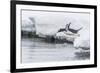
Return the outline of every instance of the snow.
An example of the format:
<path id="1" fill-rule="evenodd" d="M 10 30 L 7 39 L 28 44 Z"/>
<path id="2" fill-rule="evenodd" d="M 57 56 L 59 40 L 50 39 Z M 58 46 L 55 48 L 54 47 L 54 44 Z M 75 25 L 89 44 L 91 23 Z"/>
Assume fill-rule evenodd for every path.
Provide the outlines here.
<path id="1" fill-rule="evenodd" d="M 90 48 L 90 34 L 88 26 L 86 29 L 84 25 L 84 28 L 77 33 L 81 35 L 75 39 L 74 43 L 74 47 L 79 48 L 81 47 Z"/>
<path id="2" fill-rule="evenodd" d="M 34 22 L 28 18 L 24 18 L 23 20 L 22 18 L 22 25 L 21 26 L 23 31 L 27 31 L 32 32 L 30 31 L 35 31 L 35 26 L 34 28 L 35 23 L 36 22 Z"/>
<path id="3" fill-rule="evenodd" d="M 63 39 L 65 39 L 69 41 L 73 42 L 75 38 L 79 36 L 78 34 L 74 34 L 71 32 L 60 32 L 56 34 L 56 38 Z"/>

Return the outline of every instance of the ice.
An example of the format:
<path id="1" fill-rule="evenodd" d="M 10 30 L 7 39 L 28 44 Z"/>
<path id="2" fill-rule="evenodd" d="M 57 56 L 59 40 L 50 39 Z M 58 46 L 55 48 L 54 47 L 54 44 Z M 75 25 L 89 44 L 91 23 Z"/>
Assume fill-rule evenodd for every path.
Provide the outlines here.
<path id="1" fill-rule="evenodd" d="M 90 48 L 90 34 L 89 27 L 85 27 L 84 25 L 84 28 L 77 33 L 81 35 L 75 39 L 74 43 L 74 47 L 78 48 L 82 47 L 86 48 Z"/>
<path id="2" fill-rule="evenodd" d="M 55 37 L 61 39 L 67 40 L 68 41 L 73 42 L 75 38 L 79 36 L 78 34 L 74 34 L 71 32 L 61 32 L 57 33 Z"/>

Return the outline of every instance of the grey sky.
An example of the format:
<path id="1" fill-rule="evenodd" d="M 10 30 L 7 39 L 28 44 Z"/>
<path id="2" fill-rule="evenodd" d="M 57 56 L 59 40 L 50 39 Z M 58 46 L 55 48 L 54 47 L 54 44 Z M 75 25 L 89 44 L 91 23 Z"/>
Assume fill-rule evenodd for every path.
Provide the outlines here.
<path id="1" fill-rule="evenodd" d="M 35 18 L 36 24 L 35 23 L 36 27 L 37 33 L 50 34 L 54 34 L 52 33 L 58 32 L 56 31 L 60 28 L 63 28 L 67 23 L 71 22 L 72 23 L 71 27 L 75 29 L 77 29 L 84 26 L 89 28 L 90 20 L 90 14 L 84 13 L 76 13 L 62 12 L 53 12 L 39 11 L 24 11 L 26 10 L 22 11 L 22 20 L 30 21 L 27 19 L 30 17 L 31 17 Z"/>

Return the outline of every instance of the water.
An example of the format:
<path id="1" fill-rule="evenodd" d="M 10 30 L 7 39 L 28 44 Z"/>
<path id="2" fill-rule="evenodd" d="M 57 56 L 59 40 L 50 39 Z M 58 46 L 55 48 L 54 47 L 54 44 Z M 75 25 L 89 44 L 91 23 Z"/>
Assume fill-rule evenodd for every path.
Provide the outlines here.
<path id="1" fill-rule="evenodd" d="M 82 54 L 80 57 L 78 52 L 78 57 L 77 54 L 76 50 L 73 45 L 74 44 L 64 43 L 52 43 L 43 41 L 43 39 L 35 38 L 22 38 L 22 49 L 21 47 L 22 51 L 22 58 L 21 62 L 23 63 L 38 62 L 42 62 L 57 61 L 64 61 L 77 60 L 81 60 L 88 59 L 90 58 L 85 55 L 83 58 Z"/>

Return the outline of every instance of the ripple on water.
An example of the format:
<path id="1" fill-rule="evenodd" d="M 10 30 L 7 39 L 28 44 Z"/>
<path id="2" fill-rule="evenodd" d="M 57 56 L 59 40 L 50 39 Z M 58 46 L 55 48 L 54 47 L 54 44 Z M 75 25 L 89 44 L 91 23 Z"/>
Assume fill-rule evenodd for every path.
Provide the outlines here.
<path id="1" fill-rule="evenodd" d="M 41 62 L 56 61 L 64 61 L 69 60 L 67 61 L 72 60 L 78 60 L 89 59 L 90 55 L 89 57 L 90 52 L 87 53 L 83 52 L 84 53 L 80 52 L 81 53 L 76 52 L 76 50 L 73 45 L 74 44 L 64 43 L 49 43 L 45 42 L 40 39 L 28 38 L 24 38 L 26 39 L 22 39 L 22 62 L 26 63 L 31 62 Z"/>

